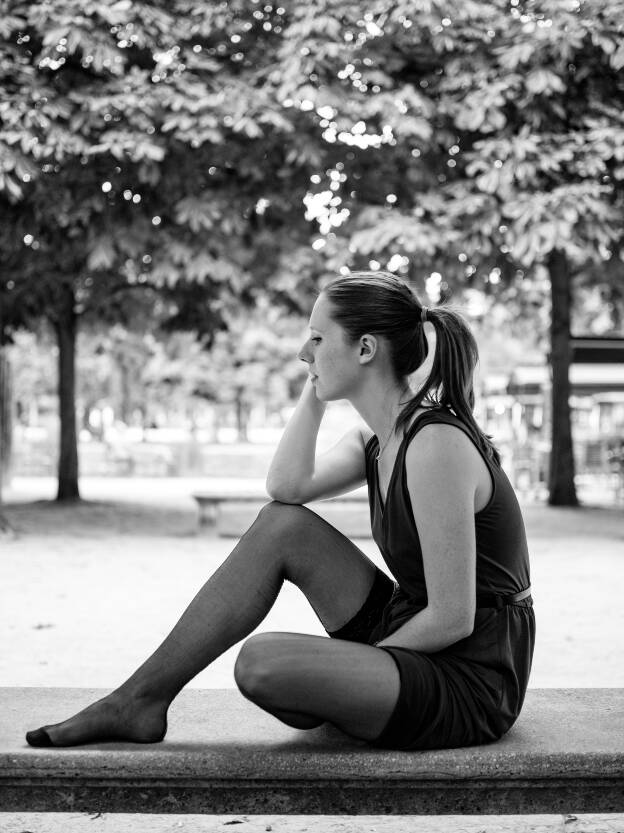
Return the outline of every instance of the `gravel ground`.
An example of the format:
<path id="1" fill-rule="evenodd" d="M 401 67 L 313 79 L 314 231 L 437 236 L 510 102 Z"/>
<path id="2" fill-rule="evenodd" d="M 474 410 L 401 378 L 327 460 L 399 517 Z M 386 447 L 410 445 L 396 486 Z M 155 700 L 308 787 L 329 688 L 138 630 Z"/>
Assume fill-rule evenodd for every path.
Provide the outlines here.
<path id="1" fill-rule="evenodd" d="M 3 649 L 0 655 L 0 684 L 7 686 L 77 686 L 112 688 L 124 679 L 158 644 L 203 582 L 225 558 L 235 542 L 198 530 L 195 506 L 190 495 L 201 481 L 94 479 L 82 482 L 84 503 L 69 508 L 49 502 L 55 491 L 52 479 L 16 479 L 6 495 L 6 514 L 18 536 L 3 539 L 0 563 L 0 631 Z M 620 687 L 624 685 L 624 519 L 621 508 L 590 505 L 575 510 L 526 505 L 524 509 L 530 545 L 538 637 L 531 682 L 532 687 Z M 530 816 L 399 818 L 355 817 L 304 817 L 88 816 L 72 814 L 0 814 L 1 833 L 148 831 L 216 831 L 233 824 L 240 833 L 263 831 L 342 833 L 354 831 L 446 831 L 471 833 L 501 831 L 624 833 L 624 816 Z M 305 598 L 294 588 L 287 586 L 261 629 L 323 633 Z M 232 649 L 190 684 L 196 687 L 233 687 L 232 669 L 237 649 Z M 356 543 L 380 564 L 374 541 L 367 538 Z"/>
<path id="2" fill-rule="evenodd" d="M 0 814 L 0 832 L 5 833 L 99 833 L 226 833 L 233 831 L 237 833 L 346 833 L 624 833 L 624 815 L 597 815 L 567 816 L 557 815 L 474 817 L 465 816 L 401 817 L 361 816 L 181 816 L 136 816 L 127 814 L 90 816 L 77 814 Z"/>

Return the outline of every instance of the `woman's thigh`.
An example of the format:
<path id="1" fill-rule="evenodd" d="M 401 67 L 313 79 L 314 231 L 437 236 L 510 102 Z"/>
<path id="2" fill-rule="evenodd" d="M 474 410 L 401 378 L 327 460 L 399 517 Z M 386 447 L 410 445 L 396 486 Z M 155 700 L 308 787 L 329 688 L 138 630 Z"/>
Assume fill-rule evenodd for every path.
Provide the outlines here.
<path id="1" fill-rule="evenodd" d="M 282 711 L 289 716 L 300 715 L 316 719 L 317 723 L 328 721 L 352 736 L 372 741 L 381 734 L 397 703 L 400 689 L 400 676 L 394 661 L 388 653 L 372 646 L 338 639 L 289 633 L 266 633 L 251 637 L 244 643 L 236 663 L 235 676 L 237 684 L 244 695 L 264 709 L 279 717 Z M 306 725 L 315 725 L 313 720 Z"/>

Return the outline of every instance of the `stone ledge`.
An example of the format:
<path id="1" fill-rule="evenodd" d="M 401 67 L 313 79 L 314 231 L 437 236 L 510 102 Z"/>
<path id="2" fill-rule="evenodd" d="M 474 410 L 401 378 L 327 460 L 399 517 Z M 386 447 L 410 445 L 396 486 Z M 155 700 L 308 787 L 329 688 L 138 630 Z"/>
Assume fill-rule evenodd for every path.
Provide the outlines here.
<path id="1" fill-rule="evenodd" d="M 192 495 L 198 507 L 199 528 L 216 526 L 217 534 L 221 537 L 240 538 L 255 520 L 260 509 L 271 500 L 264 488 L 254 484 L 235 489 L 231 488 L 212 488 Z M 306 505 L 350 538 L 371 538 L 370 512 L 367 491 L 363 486 L 346 494 L 320 501 L 312 502 Z"/>
<path id="2" fill-rule="evenodd" d="M 530 690 L 520 720 L 502 740 L 488 746 L 428 752 L 397 752 L 373 749 L 327 726 L 307 733 L 291 729 L 247 702 L 236 690 L 187 690 L 174 702 L 169 715 L 169 734 L 163 743 L 143 747 L 119 742 L 67 749 L 31 749 L 22 738 L 26 729 L 61 719 L 103 695 L 103 691 L 78 689 L 0 688 L 0 806 L 4 812 L 29 811 L 125 812 L 378 814 L 399 813 L 440 814 L 578 812 L 624 812 L 624 689 Z"/>

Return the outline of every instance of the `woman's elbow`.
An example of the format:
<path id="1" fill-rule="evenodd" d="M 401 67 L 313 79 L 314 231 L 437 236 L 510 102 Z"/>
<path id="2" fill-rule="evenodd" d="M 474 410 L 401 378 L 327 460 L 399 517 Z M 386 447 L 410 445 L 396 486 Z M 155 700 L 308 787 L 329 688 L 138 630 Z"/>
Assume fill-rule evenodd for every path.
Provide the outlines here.
<path id="1" fill-rule="evenodd" d="M 267 478 L 265 485 L 266 492 L 271 499 L 283 503 L 298 504 L 300 501 L 293 487 Z"/>
<path id="2" fill-rule="evenodd" d="M 459 641 L 472 635 L 474 630 L 475 618 L 475 609 L 469 608 L 458 612 L 450 624 L 453 635 L 455 637 L 454 641 Z"/>
<path id="3" fill-rule="evenodd" d="M 474 630 L 474 611 L 455 611 L 453 615 L 449 616 L 448 610 L 440 612 L 438 623 L 439 632 L 444 634 L 444 640 L 449 646 L 470 636 Z"/>
<path id="4" fill-rule="evenodd" d="M 456 628 L 456 637 L 455 641 L 459 641 L 468 637 L 471 636 L 474 630 L 474 615 L 471 620 L 462 620 L 457 623 Z"/>

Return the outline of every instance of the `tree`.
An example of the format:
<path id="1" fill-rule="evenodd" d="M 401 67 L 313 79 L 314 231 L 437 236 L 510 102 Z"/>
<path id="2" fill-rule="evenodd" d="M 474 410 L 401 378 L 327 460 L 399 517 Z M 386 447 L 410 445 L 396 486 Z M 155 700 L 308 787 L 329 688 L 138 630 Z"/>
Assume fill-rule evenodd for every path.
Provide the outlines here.
<path id="1" fill-rule="evenodd" d="M 531 306 L 545 269 L 552 289 L 553 444 L 550 501 L 575 503 L 568 397 L 568 302 L 574 282 L 604 266 L 604 286 L 616 310 L 621 298 L 622 136 L 622 49 L 616 0 L 560 8 L 560 3 L 491 2 L 378 3 L 368 12 L 355 2 L 295 2 L 286 9 L 239 0 L 221 6 L 181 0 L 170 4 L 65 0 L 57 4 L 4 3 L 1 28 L 5 41 L 0 60 L 0 236 L 9 269 L 4 289 L 33 317 L 46 313 L 57 327 L 60 349 L 63 424 L 59 497 L 77 494 L 71 360 L 78 314 L 116 309 L 128 288 L 157 288 L 175 326 L 201 327 L 206 338 L 221 325 L 221 306 L 228 297 L 248 306 L 262 293 L 297 311 L 306 306 L 313 288 L 328 272 L 377 264 L 403 273 L 424 292 L 435 270 L 442 297 L 454 288 L 478 288 Z M 309 249 L 311 223 L 320 230 Z M 196 314 L 199 295 L 205 314 Z"/>
<path id="2" fill-rule="evenodd" d="M 281 409 L 291 401 L 292 393 L 290 383 L 296 379 L 297 395 L 305 377 L 304 365 L 295 357 L 302 342 L 307 319 L 297 316 L 284 317 L 280 309 L 265 299 L 260 301 L 254 311 L 235 317 L 225 331 L 217 335 L 211 356 L 214 360 L 211 382 L 216 394 L 215 399 L 220 402 L 230 403 L 234 409 L 238 439 L 245 442 L 248 438 L 248 421 L 254 408 L 262 408 L 267 418 L 270 412 Z M 198 385 L 196 393 L 202 389 Z"/>
<path id="3" fill-rule="evenodd" d="M 0 534 L 9 532 L 11 528 L 7 520 L 2 513 L 4 480 L 10 466 L 12 439 L 12 426 L 13 418 L 10 405 L 12 400 L 11 391 L 11 381 L 10 365 L 6 356 L 4 344 L 0 343 Z"/>
<path id="4" fill-rule="evenodd" d="M 59 388 L 61 428 L 58 499 L 75 499 L 79 495 L 75 410 L 75 349 L 78 320 L 87 314 L 103 317 L 128 289 L 147 284 L 163 290 L 164 303 L 177 306 L 170 316 L 183 326 L 199 326 L 202 336 L 221 325 L 220 296 L 230 294 L 249 304 L 253 299 L 252 283 L 267 283 L 280 252 L 272 232 L 290 223 L 293 234 L 283 237 L 281 249 L 297 245 L 292 209 L 307 153 L 280 104 L 264 90 L 264 78 L 272 66 L 282 9 L 257 17 L 254 7 L 242 2 L 221 6 L 188 2 L 169 4 L 66 0 L 62 3 L 1 3 L 0 87 L 3 99 L 0 112 L 0 242 L 8 265 L 3 277 L 6 305 L 24 310 L 23 323 L 46 315 L 56 332 L 59 346 Z M 206 315 L 199 319 L 188 301 L 200 295 Z M 287 147 L 292 133 L 295 147 Z"/>
<path id="5" fill-rule="evenodd" d="M 622 116 L 624 49 L 619 31 L 619 5 L 608 1 L 563 11 L 559 4 L 528 5 L 512 15 L 483 85 L 498 77 L 498 100 L 490 100 L 489 115 L 481 119 L 469 96 L 463 96 L 458 113 L 460 123 L 482 132 L 466 155 L 466 171 L 472 187 L 484 199 L 477 220 L 498 228 L 498 250 L 517 266 L 532 269 L 543 263 L 550 278 L 550 361 L 552 369 L 552 445 L 549 484 L 550 504 L 576 505 L 569 405 L 570 326 L 574 275 L 599 265 L 622 281 L 624 270 L 618 255 L 624 211 L 624 171 L 620 163 L 624 124 Z M 487 119 L 499 120 L 500 128 L 488 130 Z"/>
<path id="6" fill-rule="evenodd" d="M 556 2 L 434 3 L 381 3 L 365 14 L 354 4 L 337 5 L 329 0 L 292 26 L 290 96 L 322 116 L 326 140 L 340 145 L 345 183 L 341 210 L 348 218 L 340 233 L 349 237 L 355 265 L 359 254 L 418 278 L 435 268 L 449 285 L 481 286 L 496 294 L 504 287 L 514 286 L 518 297 L 534 294 L 541 270 L 547 269 L 550 287 L 550 361 L 553 375 L 550 504 L 576 505 L 569 405 L 570 322 L 574 277 L 604 271 L 602 281 L 615 305 L 621 300 L 622 274 L 623 164 L 624 46 L 621 33 L 621 4 L 612 0 L 563 6 Z M 300 79 L 305 75 L 316 80 L 301 86 Z"/>

